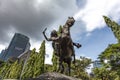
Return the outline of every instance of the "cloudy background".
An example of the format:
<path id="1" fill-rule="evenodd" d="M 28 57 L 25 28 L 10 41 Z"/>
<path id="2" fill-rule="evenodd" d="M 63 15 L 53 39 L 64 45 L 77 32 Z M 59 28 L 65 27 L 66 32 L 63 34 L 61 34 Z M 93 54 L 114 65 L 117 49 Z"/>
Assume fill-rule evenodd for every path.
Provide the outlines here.
<path id="1" fill-rule="evenodd" d="M 0 0 L 0 51 L 8 46 L 15 32 L 21 33 L 30 37 L 31 46 L 31 50 L 34 47 L 38 49 L 40 47 L 40 43 L 44 40 L 44 38 L 42 34 L 43 29 L 47 27 L 48 28 L 47 32 L 47 36 L 49 36 L 51 30 L 55 29 L 57 30 L 59 26 L 60 25 L 64 25 L 65 21 L 66 21 L 68 16 L 73 16 L 76 20 L 75 25 L 71 28 L 71 32 L 72 36 L 74 42 L 78 42 L 82 44 L 82 48 L 79 49 L 75 48 L 75 50 L 77 58 L 79 58 L 79 56 L 84 56 L 92 58 L 94 61 L 100 53 L 109 45 L 107 44 L 116 43 L 116 40 L 110 29 L 107 27 L 104 21 L 102 16 L 105 15 L 116 21 L 120 24 L 120 1 L 118 0 Z M 48 55 L 46 58 L 46 63 L 51 63 L 52 51 L 51 43 L 47 42 L 46 46 L 46 50 Z"/>

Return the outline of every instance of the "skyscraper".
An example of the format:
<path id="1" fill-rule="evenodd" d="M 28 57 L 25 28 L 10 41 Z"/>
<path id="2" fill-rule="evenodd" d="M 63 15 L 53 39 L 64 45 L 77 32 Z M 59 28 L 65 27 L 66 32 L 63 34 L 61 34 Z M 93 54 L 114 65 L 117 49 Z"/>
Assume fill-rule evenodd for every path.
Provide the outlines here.
<path id="1" fill-rule="evenodd" d="M 5 61 L 12 57 L 16 57 L 16 58 L 25 51 L 30 49 L 30 47 L 29 38 L 26 36 L 19 33 L 15 33 L 15 34 L 10 43 L 7 49 L 4 54 L 5 54 L 4 57 L 4 59 Z"/>
<path id="2" fill-rule="evenodd" d="M 100 61 L 96 60 L 95 60 L 93 64 L 94 69 L 95 68 L 99 68 L 103 66 L 102 65 Z"/>
<path id="3" fill-rule="evenodd" d="M 4 57 L 6 53 L 5 54 L 6 50 L 6 48 L 4 51 L 4 48 L 1 52 L 0 56 L 0 60 L 4 60 Z"/>

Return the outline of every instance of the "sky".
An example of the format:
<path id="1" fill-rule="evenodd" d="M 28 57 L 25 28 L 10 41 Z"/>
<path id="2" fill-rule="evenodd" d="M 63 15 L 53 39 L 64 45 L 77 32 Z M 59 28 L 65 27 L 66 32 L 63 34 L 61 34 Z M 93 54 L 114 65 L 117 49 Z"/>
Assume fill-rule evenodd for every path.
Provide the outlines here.
<path id="1" fill-rule="evenodd" d="M 98 56 L 101 52 L 105 50 L 105 49 L 108 45 L 109 44 L 117 43 L 117 41 L 114 36 L 111 30 L 106 25 L 102 16 L 105 15 L 109 17 L 119 23 L 120 23 L 120 1 L 118 0 L 0 0 L 0 51 L 8 46 L 15 32 L 16 33 L 21 33 L 29 37 L 30 38 L 31 48 L 32 49 L 34 48 L 39 49 L 41 42 L 45 39 L 43 36 L 42 32 L 46 27 L 48 28 L 46 32 L 46 33 L 49 38 L 50 34 L 50 33 L 53 29 L 58 30 L 59 26 L 60 25 L 64 25 L 66 20 L 67 20 L 68 16 L 72 16 L 74 17 L 76 21 L 74 25 L 74 26 L 71 27 L 71 36 L 73 41 L 82 44 L 82 47 L 78 49 L 76 48 L 75 47 L 75 52 L 77 59 L 81 56 L 83 56 L 96 60 Z M 51 64 L 52 53 L 52 49 L 51 42 L 46 42 L 46 54 L 47 54 L 45 62 Z"/>

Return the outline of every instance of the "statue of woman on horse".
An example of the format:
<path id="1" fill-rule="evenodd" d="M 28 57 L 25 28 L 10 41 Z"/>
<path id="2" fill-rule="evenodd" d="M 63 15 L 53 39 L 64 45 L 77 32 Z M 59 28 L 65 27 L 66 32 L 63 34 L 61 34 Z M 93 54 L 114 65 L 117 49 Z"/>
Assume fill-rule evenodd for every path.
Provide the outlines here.
<path id="1" fill-rule="evenodd" d="M 71 70 L 70 72 L 71 67 L 72 55 L 74 58 L 74 64 L 75 62 L 75 56 L 74 47 L 75 45 L 78 49 L 79 48 L 82 46 L 78 43 L 74 43 L 72 40 L 70 33 L 70 29 L 74 24 L 75 21 L 73 17 L 68 17 L 68 19 L 65 24 L 65 26 L 64 24 L 60 35 L 60 36 L 57 35 L 57 31 L 55 30 L 54 29 L 51 33 L 51 37 L 49 38 L 47 38 L 46 34 L 45 36 L 45 32 L 47 28 L 43 31 L 43 34 L 46 40 L 48 41 L 52 41 L 52 46 L 55 52 L 55 55 L 59 57 L 59 65 L 58 72 L 60 70 L 61 73 L 65 72 L 64 71 L 64 67 L 62 63 L 64 62 L 68 64 L 69 76 L 70 74 Z"/>

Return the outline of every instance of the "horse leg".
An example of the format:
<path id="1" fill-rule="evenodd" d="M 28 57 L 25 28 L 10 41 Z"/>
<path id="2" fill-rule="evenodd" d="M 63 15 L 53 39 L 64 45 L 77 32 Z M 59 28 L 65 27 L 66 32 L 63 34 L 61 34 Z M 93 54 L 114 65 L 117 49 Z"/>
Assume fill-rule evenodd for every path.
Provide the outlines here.
<path id="1" fill-rule="evenodd" d="M 59 58 L 59 66 L 57 71 L 58 73 L 61 69 L 61 60 Z"/>
<path id="2" fill-rule="evenodd" d="M 71 74 L 71 58 L 70 57 L 67 63 L 68 65 L 69 77 Z"/>
<path id="3" fill-rule="evenodd" d="M 64 71 L 64 67 L 62 63 L 61 68 L 61 73 L 65 72 Z"/>
<path id="4" fill-rule="evenodd" d="M 64 72 L 64 67 L 62 63 L 63 61 L 63 59 L 59 59 L 59 67 L 57 71 L 57 72 L 61 71 L 59 72 L 62 73 Z"/>
<path id="5" fill-rule="evenodd" d="M 71 51 L 69 52 L 72 52 L 73 60 L 73 64 L 75 64 L 75 53 L 74 48 L 71 44 L 69 48 Z"/>
<path id="6" fill-rule="evenodd" d="M 73 59 L 74 57 L 73 64 L 75 64 L 75 54 L 73 54 Z"/>

